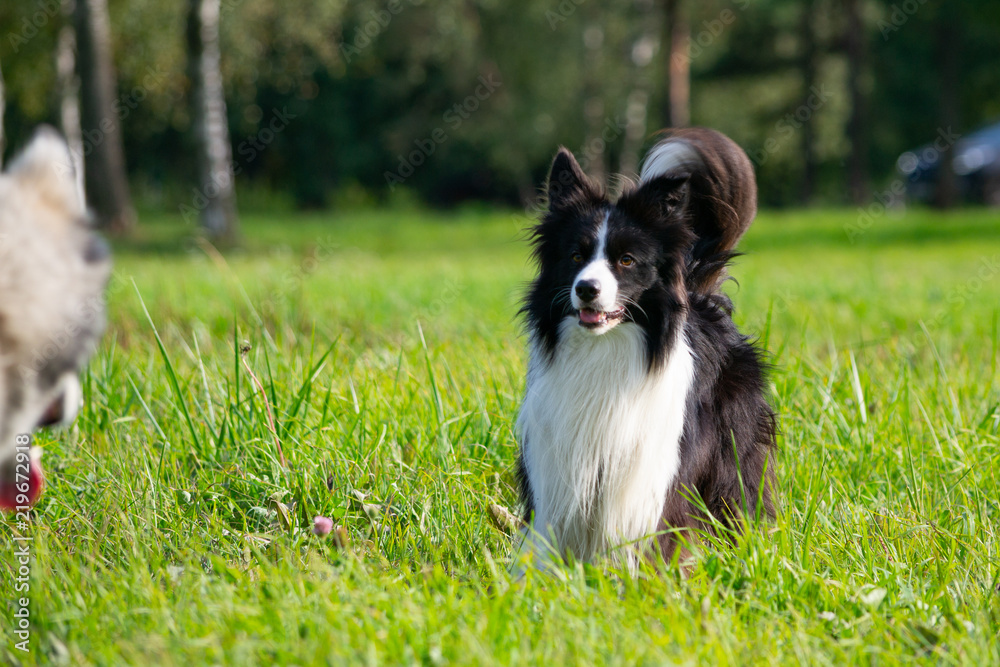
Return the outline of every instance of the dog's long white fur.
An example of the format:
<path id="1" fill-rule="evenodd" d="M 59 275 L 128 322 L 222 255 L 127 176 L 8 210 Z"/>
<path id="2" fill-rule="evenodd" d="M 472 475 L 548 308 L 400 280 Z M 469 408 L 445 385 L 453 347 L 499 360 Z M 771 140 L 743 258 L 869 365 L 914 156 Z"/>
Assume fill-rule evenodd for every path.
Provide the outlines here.
<path id="1" fill-rule="evenodd" d="M 524 543 L 544 568 L 552 549 L 587 560 L 604 551 L 635 542 L 637 547 L 614 552 L 613 556 L 634 568 L 643 538 L 656 532 L 667 494 L 679 468 L 679 443 L 683 430 L 685 407 L 694 372 L 692 353 L 682 333 L 671 350 L 666 364 L 651 373 L 647 365 L 645 334 L 636 323 L 623 323 L 598 337 L 580 327 L 574 318 L 567 318 L 561 323 L 560 340 L 553 359 L 549 359 L 536 341 L 532 345 L 527 391 L 518 422 L 535 503 L 535 518 Z"/>

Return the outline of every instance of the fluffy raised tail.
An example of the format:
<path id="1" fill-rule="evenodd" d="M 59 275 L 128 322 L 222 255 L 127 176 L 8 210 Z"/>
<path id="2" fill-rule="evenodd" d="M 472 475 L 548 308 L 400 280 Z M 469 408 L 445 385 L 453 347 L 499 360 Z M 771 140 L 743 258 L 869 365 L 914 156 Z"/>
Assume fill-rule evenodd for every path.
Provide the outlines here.
<path id="1" fill-rule="evenodd" d="M 714 285 L 723 274 L 725 264 L 732 255 L 732 250 L 755 218 L 757 205 L 757 190 L 753 165 L 744 151 L 732 140 L 720 132 L 706 128 L 686 128 L 664 131 L 665 137 L 648 152 L 641 169 L 640 184 L 662 177 L 687 179 L 686 217 L 697 238 L 691 253 L 692 269 L 696 269 L 698 282 L 705 286 Z"/>

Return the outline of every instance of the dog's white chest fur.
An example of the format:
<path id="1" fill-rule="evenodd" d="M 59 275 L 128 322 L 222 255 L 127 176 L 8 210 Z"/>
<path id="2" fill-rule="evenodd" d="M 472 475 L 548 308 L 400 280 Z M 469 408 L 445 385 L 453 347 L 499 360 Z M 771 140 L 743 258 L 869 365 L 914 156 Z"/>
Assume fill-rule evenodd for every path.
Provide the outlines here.
<path id="1" fill-rule="evenodd" d="M 638 541 L 656 531 L 667 493 L 679 468 L 679 442 L 682 435 L 686 400 L 693 378 L 693 359 L 685 337 L 681 335 L 663 368 L 649 372 L 644 332 L 634 323 L 623 323 L 601 336 L 583 330 L 572 317 L 562 321 L 556 355 L 550 362 L 533 342 L 526 395 L 518 420 L 525 464 L 535 503 L 534 535 L 527 542 L 538 551 L 540 540 L 553 540 L 558 551 L 586 560 L 610 548 Z"/>

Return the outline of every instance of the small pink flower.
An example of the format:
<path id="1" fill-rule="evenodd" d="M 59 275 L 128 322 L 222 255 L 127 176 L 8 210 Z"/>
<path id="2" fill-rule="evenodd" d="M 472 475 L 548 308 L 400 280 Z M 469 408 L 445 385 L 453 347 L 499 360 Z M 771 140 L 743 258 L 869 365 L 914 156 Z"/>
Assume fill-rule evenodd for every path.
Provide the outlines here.
<path id="1" fill-rule="evenodd" d="M 324 536 L 329 534 L 333 529 L 333 523 L 332 519 L 323 516 L 317 515 L 314 518 L 313 534 L 320 536 Z"/>

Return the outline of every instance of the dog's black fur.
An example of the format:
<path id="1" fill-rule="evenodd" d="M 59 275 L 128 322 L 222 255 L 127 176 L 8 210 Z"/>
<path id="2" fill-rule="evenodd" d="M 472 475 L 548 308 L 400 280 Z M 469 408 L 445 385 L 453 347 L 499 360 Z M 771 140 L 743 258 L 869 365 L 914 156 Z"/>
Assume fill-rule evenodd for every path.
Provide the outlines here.
<path id="1" fill-rule="evenodd" d="M 548 210 L 533 231 L 534 256 L 539 270 L 521 308 L 530 331 L 548 356 L 559 354 L 559 323 L 578 314 L 568 298 L 560 298 L 569 290 L 580 267 L 592 254 L 595 231 L 607 214 L 609 258 L 628 253 L 636 262 L 627 270 L 615 265 L 613 271 L 622 295 L 632 302 L 622 319 L 639 325 L 645 333 L 649 371 L 663 365 L 682 330 L 694 356 L 694 382 L 689 392 L 680 449 L 680 467 L 663 507 L 658 544 L 663 557 L 670 558 L 678 545 L 677 529 L 712 530 L 712 524 L 689 496 L 698 496 L 711 514 L 725 525 L 739 529 L 738 514 L 774 516 L 773 490 L 776 418 L 766 399 L 766 364 L 759 346 L 738 330 L 732 319 L 732 302 L 721 290 L 735 245 L 756 214 L 756 187 L 752 165 L 743 151 L 724 135 L 708 129 L 695 128 L 671 132 L 663 142 L 683 142 L 698 159 L 674 165 L 663 173 L 643 174 L 642 183 L 627 187 L 616 203 L 584 175 L 571 153 L 561 148 L 554 160 L 548 182 Z M 531 479 L 522 453 L 517 466 L 521 495 L 529 521 L 535 507 Z"/>

